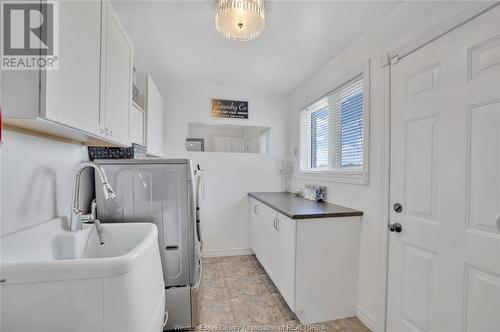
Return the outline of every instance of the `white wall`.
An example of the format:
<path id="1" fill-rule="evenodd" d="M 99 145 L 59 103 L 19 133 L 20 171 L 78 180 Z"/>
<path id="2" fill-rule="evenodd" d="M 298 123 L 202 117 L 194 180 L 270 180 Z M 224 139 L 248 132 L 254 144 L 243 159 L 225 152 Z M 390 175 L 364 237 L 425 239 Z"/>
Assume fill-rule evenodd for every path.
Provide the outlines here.
<path id="1" fill-rule="evenodd" d="M 8 131 L 3 131 L 3 142 L 0 150 L 1 170 L 1 210 L 0 235 L 5 235 L 58 217 L 69 216 L 71 203 L 75 167 L 82 161 L 87 159 L 87 149 L 80 145 L 70 144 L 44 138 Z M 88 205 L 88 197 L 93 191 L 91 180 L 92 176 L 82 177 L 82 204 Z"/>
<path id="2" fill-rule="evenodd" d="M 384 70 L 380 69 L 379 62 L 381 57 L 415 38 L 428 29 L 454 14 L 467 4 L 458 2 L 406 2 L 395 8 L 386 18 L 370 29 L 361 37 L 339 54 L 314 75 L 298 87 L 290 94 L 289 135 L 289 155 L 294 162 L 296 170 L 298 166 L 298 158 L 294 156 L 293 150 L 299 147 L 299 111 L 307 99 L 344 76 L 349 71 L 371 59 L 370 142 L 369 173 L 369 185 L 355 185 L 320 181 L 327 186 L 328 201 L 365 211 L 362 221 L 358 288 L 358 316 L 370 327 L 376 331 L 383 331 L 385 312 L 385 262 L 386 250 L 385 245 L 387 237 L 386 220 L 380 220 L 382 210 L 380 198 L 381 194 L 381 160 L 383 117 L 386 80 Z M 295 172 L 292 181 L 293 188 L 317 182 L 305 179 Z"/>
<path id="3" fill-rule="evenodd" d="M 202 233 L 206 255 L 225 255 L 249 253 L 248 206 L 247 193 L 251 191 L 284 191 L 284 182 L 279 172 L 281 161 L 286 155 L 287 125 L 286 121 L 287 99 L 286 95 L 251 92 L 213 86 L 176 86 L 168 89 L 163 93 L 166 103 L 165 130 L 165 154 L 168 158 L 179 157 L 197 160 L 205 166 L 204 181 L 204 198 L 202 219 Z M 188 133 L 188 122 L 199 122 L 211 124 L 234 124 L 271 127 L 271 154 L 222 153 L 210 152 L 186 152 L 184 143 Z M 249 101 L 249 120 L 211 118 L 211 98 L 218 98 Z"/>

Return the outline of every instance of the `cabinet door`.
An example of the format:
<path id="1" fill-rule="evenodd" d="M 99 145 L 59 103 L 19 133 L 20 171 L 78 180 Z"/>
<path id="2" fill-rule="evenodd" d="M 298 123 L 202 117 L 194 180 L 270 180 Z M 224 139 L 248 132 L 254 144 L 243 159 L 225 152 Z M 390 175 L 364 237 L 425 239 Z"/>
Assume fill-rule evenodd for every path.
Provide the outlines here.
<path id="1" fill-rule="evenodd" d="M 252 251 L 253 251 L 257 258 L 259 258 L 259 256 L 257 246 L 257 239 L 259 234 L 258 223 L 258 216 L 259 218 L 258 209 L 258 205 L 256 200 L 252 198 L 250 198 L 250 223 L 249 227 L 250 231 L 250 247 Z"/>
<path id="2" fill-rule="evenodd" d="M 129 138 L 132 143 L 144 144 L 144 115 L 142 111 L 137 108 L 133 103 L 131 106 L 129 120 Z"/>
<path id="3" fill-rule="evenodd" d="M 163 155 L 163 140 L 164 102 L 162 97 L 153 80 L 148 75 L 147 82 L 147 149 L 148 153 L 158 156 Z"/>
<path id="4" fill-rule="evenodd" d="M 41 72 L 41 94 L 40 115 L 48 119 L 74 128 L 83 130 L 93 134 L 99 134 L 100 110 L 100 66 L 101 56 L 100 52 L 101 46 L 101 1 L 59 1 L 59 69 Z"/>
<path id="5" fill-rule="evenodd" d="M 271 278 L 275 283 L 275 268 L 274 268 L 276 256 L 275 252 L 276 252 L 275 246 L 276 236 L 275 222 L 277 218 L 277 212 L 267 206 L 263 206 L 264 208 L 264 215 L 262 221 L 261 228 L 263 233 L 262 240 L 262 247 L 263 265 Z"/>
<path id="6" fill-rule="evenodd" d="M 131 102 L 133 71 L 133 49 L 132 44 L 125 31 L 117 15 L 110 4 L 107 5 L 107 16 L 105 40 L 106 47 L 105 58 L 105 84 L 104 97 L 105 101 L 104 118 L 104 125 L 105 129 L 104 133 L 107 137 L 120 143 L 129 144 L 129 114 Z"/>
<path id="7" fill-rule="evenodd" d="M 266 259 L 265 252 L 270 248 L 266 248 L 266 240 L 267 242 L 266 233 L 270 230 L 265 226 L 269 224 L 265 222 L 268 215 L 266 211 L 267 206 L 257 201 L 256 202 L 256 211 L 257 213 L 255 223 L 256 227 L 255 234 L 255 239 L 256 255 L 260 262 L 264 265 L 263 261 Z"/>
<path id="8" fill-rule="evenodd" d="M 276 256 L 274 268 L 275 270 L 276 284 L 281 294 L 292 310 L 294 309 L 295 279 L 295 259 L 296 237 L 296 222 L 293 220 L 281 214 L 278 214 L 276 225 L 276 235 L 277 233 L 275 244 L 276 251 Z"/>

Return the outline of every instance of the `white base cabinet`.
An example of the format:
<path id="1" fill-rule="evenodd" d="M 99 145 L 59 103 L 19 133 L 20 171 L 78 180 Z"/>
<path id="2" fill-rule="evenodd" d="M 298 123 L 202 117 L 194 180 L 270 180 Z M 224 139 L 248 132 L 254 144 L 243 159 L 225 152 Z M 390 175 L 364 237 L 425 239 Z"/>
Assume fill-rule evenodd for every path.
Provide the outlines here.
<path id="1" fill-rule="evenodd" d="M 250 235 L 251 248 L 273 281 L 287 303 L 293 311 L 295 294 L 295 254 L 296 232 L 296 223 L 292 220 L 263 204 L 262 204 L 251 198 L 251 237 Z"/>
<path id="2" fill-rule="evenodd" d="M 356 315 L 358 262 L 359 258 L 360 217 L 347 217 L 292 220 L 257 200 L 250 198 L 250 246 L 289 306 L 303 324 L 309 324 L 349 317 Z"/>

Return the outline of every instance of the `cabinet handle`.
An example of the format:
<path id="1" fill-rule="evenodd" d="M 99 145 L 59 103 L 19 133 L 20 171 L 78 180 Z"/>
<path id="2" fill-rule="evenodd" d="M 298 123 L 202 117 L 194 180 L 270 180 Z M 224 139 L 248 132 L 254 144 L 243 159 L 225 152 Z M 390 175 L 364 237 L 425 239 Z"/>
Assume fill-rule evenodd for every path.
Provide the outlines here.
<path id="1" fill-rule="evenodd" d="M 254 214 L 258 214 L 257 209 L 257 205 L 254 205 Z"/>
<path id="2" fill-rule="evenodd" d="M 276 226 L 275 227 L 278 232 L 279 230 L 279 218 L 276 218 Z"/>
<path id="3" fill-rule="evenodd" d="M 273 222 L 273 226 L 278 232 L 279 230 L 279 225 L 278 227 L 279 218 L 275 217 Z"/>

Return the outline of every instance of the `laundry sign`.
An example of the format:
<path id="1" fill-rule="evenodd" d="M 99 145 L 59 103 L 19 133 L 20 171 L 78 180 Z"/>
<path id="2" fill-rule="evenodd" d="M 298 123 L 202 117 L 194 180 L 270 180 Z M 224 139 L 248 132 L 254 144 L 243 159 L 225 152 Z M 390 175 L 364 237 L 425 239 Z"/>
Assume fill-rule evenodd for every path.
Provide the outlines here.
<path id="1" fill-rule="evenodd" d="M 212 99 L 212 117 L 221 118 L 248 119 L 248 101 L 236 101 L 232 100 Z"/>

